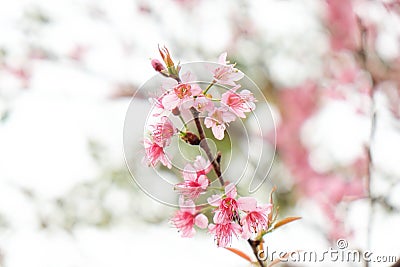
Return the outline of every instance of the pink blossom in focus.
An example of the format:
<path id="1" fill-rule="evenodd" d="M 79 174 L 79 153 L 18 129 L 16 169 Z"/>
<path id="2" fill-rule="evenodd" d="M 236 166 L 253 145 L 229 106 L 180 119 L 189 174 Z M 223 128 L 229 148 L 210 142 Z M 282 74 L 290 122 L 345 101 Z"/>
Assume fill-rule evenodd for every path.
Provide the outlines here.
<path id="1" fill-rule="evenodd" d="M 196 199 L 201 193 L 205 192 L 209 184 L 209 181 L 206 175 L 199 175 L 199 176 L 195 173 L 188 173 L 184 171 L 183 173 L 184 181 L 185 182 L 179 183 L 175 186 L 175 189 L 179 191 L 180 194 L 191 199 Z"/>
<path id="2" fill-rule="evenodd" d="M 268 215 L 272 209 L 272 205 L 268 204 L 260 206 L 257 206 L 255 201 L 255 204 L 249 205 L 246 209 L 240 208 L 244 211 L 246 211 L 246 215 L 241 219 L 242 228 L 243 230 L 242 234 L 242 238 L 246 239 L 250 238 L 252 233 L 257 233 L 263 230 L 267 230 L 269 222 L 268 219 Z"/>
<path id="3" fill-rule="evenodd" d="M 181 232 L 181 236 L 190 238 L 194 236 L 196 232 L 194 225 L 202 229 L 206 229 L 208 224 L 208 220 L 205 215 L 200 213 L 196 213 L 196 210 L 194 202 L 190 200 L 185 201 L 181 197 L 179 201 L 180 208 L 171 220 L 172 224 Z"/>
<path id="4" fill-rule="evenodd" d="M 225 187 L 225 199 L 218 195 L 214 195 L 208 198 L 208 203 L 212 206 L 216 206 L 218 207 L 215 212 L 214 218 L 214 222 L 218 224 L 225 223 L 233 220 L 234 219 L 238 218 L 238 203 L 236 200 L 237 193 L 235 185 L 232 183 Z"/>
<path id="5" fill-rule="evenodd" d="M 255 103 L 254 103 L 256 100 L 253 95 L 249 90 L 242 90 L 239 94 L 235 91 L 241 86 L 239 85 L 238 85 L 226 92 L 226 93 L 222 94 L 221 103 L 227 107 L 229 107 L 230 112 L 231 111 L 239 117 L 244 118 L 246 117 L 245 112 L 249 112 L 255 109 Z"/>
<path id="6" fill-rule="evenodd" d="M 227 53 L 225 52 L 220 55 L 218 62 L 220 65 L 212 71 L 214 79 L 217 83 L 226 85 L 235 86 L 236 84 L 235 82 L 243 78 L 244 74 L 235 68 L 233 64 L 227 64 L 230 63 L 226 61 Z"/>
<path id="7" fill-rule="evenodd" d="M 184 102 L 189 101 L 191 96 L 195 96 L 194 92 L 192 90 L 192 85 L 188 84 L 178 84 L 173 90 L 173 91 L 168 94 L 163 98 L 162 103 L 164 107 L 168 110 L 172 110 L 177 107 L 179 108 Z M 197 93 L 198 94 L 201 92 Z"/>
<path id="8" fill-rule="evenodd" d="M 162 147 L 160 146 L 156 143 L 145 137 L 144 141 L 144 145 L 146 154 L 145 158 L 149 165 L 155 166 L 159 161 L 165 166 L 169 168 L 169 170 L 172 166 L 171 163 L 168 159 Z"/>
<path id="9" fill-rule="evenodd" d="M 212 101 L 207 97 L 203 95 L 200 95 L 190 100 L 186 103 L 184 104 L 185 108 L 187 108 L 194 107 L 197 111 L 201 112 L 206 111 L 210 112 L 211 111 L 214 109 L 214 105 Z"/>
<path id="10" fill-rule="evenodd" d="M 151 115 L 155 117 L 159 116 L 164 112 L 165 108 L 162 103 L 162 98 L 163 100 L 164 95 L 159 96 L 161 97 L 153 98 L 149 98 L 150 103 L 151 101 L 152 106 Z"/>
<path id="11" fill-rule="evenodd" d="M 155 143 L 162 147 L 168 146 L 169 145 L 171 141 L 171 137 L 175 134 L 176 130 L 173 125 L 169 118 L 165 116 L 161 117 L 161 122 L 151 126 L 153 129 L 151 133 L 152 138 Z"/>
<path id="12" fill-rule="evenodd" d="M 226 127 L 226 123 L 232 122 L 236 119 L 235 115 L 224 108 L 220 107 L 221 108 L 216 108 L 211 112 L 207 115 L 209 116 L 205 118 L 204 123 L 207 128 L 212 128 L 213 135 L 214 135 L 216 139 L 221 140 L 224 138 L 224 134 Z"/>
<path id="13" fill-rule="evenodd" d="M 241 233 L 241 229 L 240 225 L 234 222 L 227 222 L 229 223 L 215 224 L 210 224 L 208 228 L 209 228 L 209 232 L 215 236 L 215 240 L 217 244 L 217 246 L 222 247 L 226 247 L 230 245 L 232 240 L 232 236 L 235 235 L 238 237 Z"/>
<path id="14" fill-rule="evenodd" d="M 184 172 L 189 173 L 195 173 L 198 175 L 196 176 L 204 175 L 208 174 L 212 169 L 212 166 L 209 160 L 207 160 L 201 156 L 199 155 L 198 155 L 193 163 L 194 164 L 187 164 L 184 169 Z"/>
<path id="15" fill-rule="evenodd" d="M 202 156 L 198 155 L 193 163 L 194 164 L 187 164 L 183 170 L 183 174 L 184 182 L 177 184 L 175 187 L 182 195 L 192 199 L 196 199 L 200 194 L 206 190 L 209 184 L 209 180 L 206 175 L 211 171 L 212 167 L 209 161 L 203 158 Z"/>
<path id="16" fill-rule="evenodd" d="M 196 81 L 195 77 L 192 73 L 188 72 L 181 76 L 182 83 L 177 84 L 163 97 L 162 102 L 163 106 L 168 110 L 172 110 L 177 107 L 179 108 L 181 105 L 192 100 L 194 96 L 199 96 L 202 92 L 202 90 L 198 84 L 192 83 Z M 188 109 L 189 107 L 184 106 Z"/>

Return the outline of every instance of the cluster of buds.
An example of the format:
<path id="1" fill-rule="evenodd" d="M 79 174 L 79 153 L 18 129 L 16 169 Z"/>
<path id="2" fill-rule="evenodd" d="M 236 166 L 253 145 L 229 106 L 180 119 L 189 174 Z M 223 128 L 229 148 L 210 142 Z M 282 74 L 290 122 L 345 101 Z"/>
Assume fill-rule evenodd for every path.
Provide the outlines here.
<path id="1" fill-rule="evenodd" d="M 152 98 L 153 108 L 150 115 L 151 121 L 147 128 L 149 133 L 145 138 L 144 143 L 146 154 L 144 158 L 148 165 L 155 166 L 159 162 L 169 168 L 173 167 L 170 158 L 166 153 L 165 148 L 171 144 L 171 139 L 175 136 L 192 145 L 199 145 L 205 152 L 208 158 L 198 155 L 192 162 L 188 162 L 181 172 L 183 181 L 175 185 L 174 189 L 178 192 L 180 208 L 172 218 L 171 223 L 176 227 L 183 237 L 193 237 L 197 229 L 206 229 L 214 236 L 217 246 L 222 247 L 230 246 L 233 236 L 240 237 L 248 241 L 252 246 L 260 243 L 264 235 L 274 229 L 276 214 L 273 210 L 273 203 L 259 204 L 255 198 L 251 197 L 239 196 L 235 184 L 223 180 L 221 174 L 221 152 L 214 158 L 207 144 L 206 136 L 203 127 L 210 128 L 215 139 L 220 140 L 224 139 L 227 126 L 237 119 L 246 118 L 246 113 L 252 112 L 255 108 L 256 99 L 250 91 L 242 88 L 238 83 L 245 75 L 226 60 L 227 54 L 223 53 L 219 58 L 218 63 L 214 68 L 209 68 L 212 79 L 205 88 L 201 87 L 193 73 L 189 71 L 181 74 L 179 64 L 175 65 L 167 48 L 158 49 L 166 66 L 154 58 L 151 63 L 156 71 L 168 78 L 162 86 L 163 91 L 159 96 Z M 215 85 L 223 85 L 225 91 L 216 98 L 211 95 L 211 88 Z M 177 129 L 168 116 L 180 117 L 183 127 Z M 221 187 L 212 187 L 211 172 L 215 172 L 216 179 L 220 182 Z M 192 115 L 191 125 L 187 124 L 181 114 Z M 208 193 L 207 203 L 198 204 L 200 197 Z M 198 135 L 189 130 L 189 126 L 197 128 Z"/>

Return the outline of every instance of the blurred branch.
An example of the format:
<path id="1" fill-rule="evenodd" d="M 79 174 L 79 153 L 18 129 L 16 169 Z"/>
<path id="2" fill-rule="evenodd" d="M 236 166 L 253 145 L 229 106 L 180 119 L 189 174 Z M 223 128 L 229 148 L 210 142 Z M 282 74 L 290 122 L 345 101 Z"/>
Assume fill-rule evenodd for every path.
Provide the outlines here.
<path id="1" fill-rule="evenodd" d="M 368 49 L 368 30 L 363 24 L 360 18 L 358 18 L 358 23 L 360 28 L 361 40 L 361 46 L 359 50 L 356 55 L 358 57 L 360 65 L 367 71 L 371 74 L 371 87 L 370 94 L 371 104 L 370 108 L 371 120 L 371 124 L 368 143 L 366 147 L 367 160 L 368 164 L 366 179 L 367 196 L 369 201 L 370 208 L 367 223 L 367 249 L 370 249 L 371 245 L 371 233 L 373 226 L 373 218 L 375 203 L 372 193 L 371 187 L 373 168 L 374 170 L 374 165 L 371 147 L 373 143 L 376 130 L 377 118 L 375 103 L 375 92 L 378 81 L 377 77 L 375 76 L 375 72 L 371 69 L 369 64 L 370 52 L 372 53 L 373 49 Z M 370 266 L 370 263 L 366 261 L 365 264 L 366 267 Z"/>
<path id="2" fill-rule="evenodd" d="M 400 213 L 400 211 L 399 207 L 397 207 L 391 204 L 386 198 L 382 196 L 378 196 L 380 197 L 371 197 L 371 201 L 374 203 L 380 204 L 383 207 L 388 211 L 398 213 Z"/>

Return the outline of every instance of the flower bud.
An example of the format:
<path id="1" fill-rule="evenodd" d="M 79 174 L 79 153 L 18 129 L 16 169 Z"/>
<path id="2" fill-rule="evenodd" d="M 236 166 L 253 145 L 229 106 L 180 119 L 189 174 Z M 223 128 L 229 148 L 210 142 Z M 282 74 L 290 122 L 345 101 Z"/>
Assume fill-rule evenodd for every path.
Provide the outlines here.
<path id="1" fill-rule="evenodd" d="M 159 46 L 159 51 L 161 56 L 167 67 L 168 68 L 170 68 L 174 66 L 174 62 L 172 61 L 170 53 L 166 47 L 165 46 L 161 48 Z"/>
<path id="2" fill-rule="evenodd" d="M 157 72 L 161 72 L 161 71 L 165 70 L 165 68 L 163 64 L 158 60 L 156 59 L 152 59 L 151 62 L 152 66 Z"/>
<path id="3" fill-rule="evenodd" d="M 172 114 L 176 116 L 179 116 L 181 114 L 180 111 L 178 107 L 176 107 L 172 110 Z"/>
<path id="4" fill-rule="evenodd" d="M 200 144 L 200 140 L 198 136 L 195 134 L 191 132 L 187 132 L 185 133 L 181 136 L 182 140 L 183 140 L 187 143 L 193 145 L 198 145 Z"/>

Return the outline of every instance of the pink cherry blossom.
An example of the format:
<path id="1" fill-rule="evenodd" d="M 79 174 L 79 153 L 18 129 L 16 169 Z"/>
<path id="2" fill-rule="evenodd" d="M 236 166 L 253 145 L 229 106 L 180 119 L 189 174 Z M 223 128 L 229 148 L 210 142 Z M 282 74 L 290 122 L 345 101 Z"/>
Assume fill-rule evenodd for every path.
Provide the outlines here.
<path id="1" fill-rule="evenodd" d="M 144 145 L 146 153 L 145 159 L 148 163 L 149 165 L 154 166 L 160 161 L 163 165 L 169 168 L 173 167 L 172 166 L 171 163 L 167 157 L 162 147 L 156 143 L 145 137 L 144 141 Z"/>
<path id="2" fill-rule="evenodd" d="M 155 143 L 162 147 L 164 147 L 169 145 L 171 141 L 171 137 L 175 134 L 176 130 L 173 125 L 169 118 L 165 116 L 164 116 L 162 117 L 161 118 L 161 122 L 158 123 L 154 125 L 151 125 L 152 130 L 151 135 Z"/>
<path id="3" fill-rule="evenodd" d="M 215 224 L 210 224 L 208 228 L 210 233 L 213 234 L 218 247 L 226 247 L 230 245 L 232 240 L 232 235 L 236 235 L 237 238 L 241 233 L 242 229 L 241 229 L 240 225 L 234 222 L 227 222 L 229 223 Z"/>
<path id="4" fill-rule="evenodd" d="M 207 160 L 201 156 L 199 155 L 198 155 L 193 163 L 193 164 L 188 163 L 185 167 L 184 170 L 184 172 L 189 173 L 195 173 L 198 175 L 196 176 L 204 175 L 208 174 L 212 169 L 212 166 L 209 160 Z"/>
<path id="5" fill-rule="evenodd" d="M 214 109 L 214 105 L 212 101 L 207 97 L 203 95 L 199 95 L 195 98 L 190 99 L 185 103 L 184 104 L 185 108 L 189 108 L 192 107 L 196 108 L 196 110 L 200 112 L 207 111 L 209 112 L 213 110 Z"/>
<path id="6" fill-rule="evenodd" d="M 208 223 L 208 219 L 204 214 L 198 213 L 196 211 L 195 205 L 193 201 L 189 200 L 185 201 L 182 197 L 179 201 L 180 208 L 171 220 L 172 224 L 181 232 L 181 237 L 193 237 L 197 231 L 194 229 L 194 225 L 202 229 L 207 228 Z"/>
<path id="7" fill-rule="evenodd" d="M 255 109 L 255 103 L 254 103 L 256 100 L 253 95 L 249 90 L 242 90 L 239 94 L 235 91 L 241 86 L 239 85 L 238 85 L 226 92 L 226 93 L 222 94 L 221 102 L 224 106 L 228 107 L 230 111 L 231 111 L 239 117 L 244 118 L 246 117 L 245 112 L 249 112 Z"/>
<path id="8" fill-rule="evenodd" d="M 193 199 L 197 198 L 200 194 L 206 190 L 209 184 L 209 180 L 206 175 L 211 171 L 212 167 L 209 161 L 205 159 L 201 156 L 197 156 L 193 164 L 188 163 L 185 167 L 183 171 L 184 182 L 177 184 L 175 187 L 182 195 L 187 197 Z"/>
<path id="9" fill-rule="evenodd" d="M 235 82 L 243 78 L 244 74 L 235 68 L 233 64 L 227 64 L 230 63 L 226 61 L 227 53 L 225 52 L 220 55 L 218 62 L 220 65 L 212 71 L 214 79 L 217 83 L 226 85 L 235 86 L 236 84 Z"/>
<path id="10" fill-rule="evenodd" d="M 152 105 L 151 116 L 156 117 L 160 116 L 165 110 L 165 108 L 162 103 L 162 100 L 164 96 L 164 94 L 158 97 L 150 98 L 149 99 L 149 100 Z"/>
<path id="11" fill-rule="evenodd" d="M 263 230 L 268 230 L 268 215 L 272 209 L 272 205 L 268 204 L 261 206 L 257 206 L 257 203 L 255 199 L 250 198 L 246 198 L 247 201 L 245 202 L 243 201 L 244 197 L 240 199 L 242 199 L 243 205 L 240 205 L 241 210 L 245 211 L 246 215 L 241 219 L 242 228 L 243 230 L 242 234 L 242 238 L 246 239 L 250 238 L 252 233 L 257 233 Z M 247 199 L 252 199 L 248 201 Z"/>
<path id="12" fill-rule="evenodd" d="M 204 123 L 207 128 L 211 128 L 214 136 L 219 140 L 222 140 L 224 137 L 224 133 L 226 128 L 226 124 L 235 120 L 236 116 L 232 113 L 227 110 L 225 109 L 227 108 L 219 107 L 221 108 L 216 108 L 211 112 L 207 115 L 209 116 L 205 118 Z"/>
<path id="13" fill-rule="evenodd" d="M 184 171 L 183 173 L 184 181 L 184 182 L 177 184 L 175 187 L 182 195 L 191 199 L 196 199 L 201 193 L 205 192 L 209 184 L 209 181 L 206 175 L 199 175 L 199 176 L 195 173 L 188 173 Z"/>
<path id="14" fill-rule="evenodd" d="M 208 203 L 212 206 L 216 206 L 218 207 L 215 212 L 214 218 L 214 222 L 218 224 L 225 223 L 233 220 L 238 218 L 238 204 L 236 200 L 237 193 L 235 185 L 231 183 L 225 187 L 225 196 L 224 198 L 218 195 L 214 195 L 208 198 Z"/>
<path id="15" fill-rule="evenodd" d="M 179 107 L 186 102 L 190 102 L 194 96 L 199 96 L 202 92 L 202 90 L 198 84 L 192 82 L 196 81 L 195 77 L 192 73 L 188 72 L 181 76 L 182 83 L 177 84 L 162 98 L 162 103 L 166 110 L 171 110 L 177 107 Z M 189 108 L 186 105 L 185 108 Z"/>

